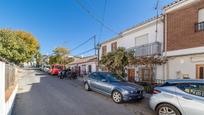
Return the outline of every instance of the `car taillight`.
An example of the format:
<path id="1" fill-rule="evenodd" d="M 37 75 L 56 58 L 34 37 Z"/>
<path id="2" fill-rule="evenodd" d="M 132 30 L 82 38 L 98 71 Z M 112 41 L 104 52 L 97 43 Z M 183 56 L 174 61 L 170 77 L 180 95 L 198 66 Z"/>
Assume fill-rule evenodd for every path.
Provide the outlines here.
<path id="1" fill-rule="evenodd" d="M 154 94 L 158 94 L 162 92 L 158 90 L 156 90 L 154 89 L 152 93 Z"/>

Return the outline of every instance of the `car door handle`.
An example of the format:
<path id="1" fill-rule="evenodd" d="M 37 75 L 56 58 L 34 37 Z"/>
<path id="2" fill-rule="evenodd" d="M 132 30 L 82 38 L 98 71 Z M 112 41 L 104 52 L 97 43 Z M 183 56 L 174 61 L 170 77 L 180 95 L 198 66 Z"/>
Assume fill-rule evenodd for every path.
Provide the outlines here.
<path id="1" fill-rule="evenodd" d="M 188 100 L 193 100 L 191 98 L 184 96 L 181 97 Z"/>

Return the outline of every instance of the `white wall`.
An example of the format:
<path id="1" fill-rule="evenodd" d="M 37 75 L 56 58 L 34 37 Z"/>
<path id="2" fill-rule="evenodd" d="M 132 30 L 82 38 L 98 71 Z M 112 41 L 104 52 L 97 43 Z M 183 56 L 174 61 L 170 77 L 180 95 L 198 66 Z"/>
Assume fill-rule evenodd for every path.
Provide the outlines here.
<path id="1" fill-rule="evenodd" d="M 145 24 L 131 29 L 124 32 L 123 33 L 123 37 L 118 39 L 113 40 L 106 43 L 101 44 L 100 55 L 100 59 L 102 55 L 102 47 L 106 45 L 107 47 L 107 52 L 110 52 L 111 50 L 111 43 L 117 42 L 117 47 L 125 47 L 126 49 L 130 48 L 135 47 L 135 39 L 141 36 L 147 35 L 148 37 L 148 43 L 152 43 L 156 41 L 156 19 Z M 164 29 L 164 25 L 161 17 L 160 20 L 158 22 L 158 28 L 157 37 L 157 41 L 161 43 L 162 45 L 161 47 L 163 51 L 163 45 Z M 156 75 L 156 79 L 163 79 L 164 77 L 164 69 L 162 65 L 161 66 L 157 66 Z"/>
<path id="2" fill-rule="evenodd" d="M 121 37 L 118 39 L 113 40 L 106 43 L 102 43 L 101 45 L 100 52 L 100 56 L 101 58 L 102 51 L 102 47 L 106 45 L 107 47 L 107 52 L 110 52 L 111 50 L 111 43 L 117 42 L 117 47 L 124 47 L 128 49 L 128 48 L 135 47 L 135 38 L 146 35 L 148 35 L 148 43 L 152 43 L 156 41 L 156 21 L 154 20 L 150 22 L 148 22 L 148 23 L 134 28 L 130 30 L 126 31 L 123 33 L 123 37 Z M 163 27 L 164 25 L 162 21 L 160 19 L 158 22 L 158 31 L 157 35 L 158 35 L 157 41 L 159 41 L 162 45 L 163 43 Z M 163 49 L 163 46 L 162 47 Z"/>
<path id="3" fill-rule="evenodd" d="M 1 62 L 0 63 L 0 115 L 4 115 L 5 113 L 5 63 Z"/>
<path id="4" fill-rule="evenodd" d="M 90 64 L 92 68 L 92 72 L 96 72 L 96 65 L 97 67 L 96 62 L 88 62 L 84 63 L 77 65 L 81 67 L 81 74 L 83 71 L 82 67 L 83 69 L 83 65 L 85 65 L 86 69 L 86 72 L 88 72 L 88 67 Z"/>
<path id="5" fill-rule="evenodd" d="M 18 85 L 16 85 L 16 86 L 12 93 L 7 101 L 5 101 L 5 63 L 0 61 L 0 115 L 11 115 L 11 114 L 13 107 L 17 91 L 18 87 Z"/>
<path id="6" fill-rule="evenodd" d="M 204 64 L 204 55 L 193 55 L 189 56 L 185 56 L 175 57 L 169 58 L 168 63 L 169 69 L 170 70 L 166 72 L 170 74 L 166 76 L 169 77 L 166 79 L 182 79 L 183 77 L 183 75 L 187 75 L 192 79 L 196 79 L 196 64 Z"/>

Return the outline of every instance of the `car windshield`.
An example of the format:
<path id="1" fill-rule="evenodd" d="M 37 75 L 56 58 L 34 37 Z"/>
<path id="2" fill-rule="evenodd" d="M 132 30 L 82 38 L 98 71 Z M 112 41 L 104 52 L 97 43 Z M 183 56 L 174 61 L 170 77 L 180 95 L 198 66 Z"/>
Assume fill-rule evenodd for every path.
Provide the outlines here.
<path id="1" fill-rule="evenodd" d="M 121 80 L 117 79 L 117 76 L 111 73 L 101 73 L 101 75 L 106 77 L 109 82 L 117 82 Z"/>

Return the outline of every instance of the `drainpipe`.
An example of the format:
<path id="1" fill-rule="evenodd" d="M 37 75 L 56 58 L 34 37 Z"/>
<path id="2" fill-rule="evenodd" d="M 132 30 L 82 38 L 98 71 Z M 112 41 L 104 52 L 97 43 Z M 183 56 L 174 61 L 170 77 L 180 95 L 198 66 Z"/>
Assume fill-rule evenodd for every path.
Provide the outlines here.
<path id="1" fill-rule="evenodd" d="M 167 48 L 168 42 L 167 44 L 168 37 L 167 33 L 168 35 L 168 30 L 167 26 L 168 26 L 167 20 L 167 16 L 169 15 L 165 14 L 164 17 L 165 21 L 164 28 L 165 26 L 164 32 L 165 36 L 164 34 L 164 40 L 165 38 L 164 43 L 164 51 L 165 49 L 164 54 L 165 58 L 167 58 Z M 169 64 L 167 60 L 167 63 L 164 65 L 166 65 L 164 74 L 165 76 L 164 80 L 168 79 L 169 77 Z"/>

